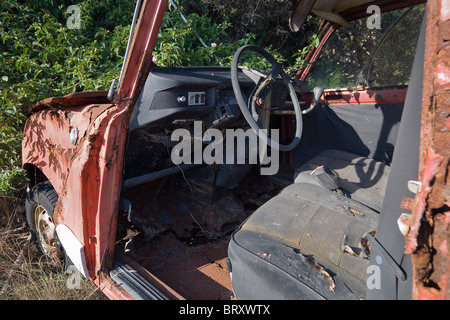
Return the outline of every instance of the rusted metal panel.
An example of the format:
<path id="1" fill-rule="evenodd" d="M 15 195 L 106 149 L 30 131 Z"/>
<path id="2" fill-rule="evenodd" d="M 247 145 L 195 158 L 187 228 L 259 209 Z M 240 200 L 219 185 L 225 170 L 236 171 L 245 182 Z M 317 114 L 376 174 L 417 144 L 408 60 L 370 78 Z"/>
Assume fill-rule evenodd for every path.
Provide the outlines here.
<path id="1" fill-rule="evenodd" d="M 107 98 L 107 91 L 91 91 L 89 92 L 78 92 L 59 97 L 53 97 L 42 100 L 38 102 L 32 107 L 32 111 L 34 112 L 45 109 L 52 108 L 65 108 L 75 106 L 81 106 L 89 104 L 107 104 L 111 102 Z"/>
<path id="2" fill-rule="evenodd" d="M 449 143 L 450 123 L 449 119 L 450 111 L 450 47 L 449 43 L 450 7 L 449 1 L 429 0 L 427 7 L 427 22 L 422 110 L 421 147 L 420 153 L 419 176 L 422 186 L 415 199 L 416 204 L 412 214 L 412 225 L 406 239 L 406 245 L 405 252 L 412 255 L 414 277 L 413 282 L 413 299 L 450 299 L 450 258 L 449 247 L 450 239 L 449 224 L 450 220 L 449 183 L 449 166 L 450 154 Z"/>
<path id="3" fill-rule="evenodd" d="M 24 127 L 24 138 L 22 144 L 22 160 L 23 164 L 33 164 L 41 170 L 52 183 L 57 192 L 61 191 L 63 182 L 66 179 L 71 167 L 74 156 L 80 152 L 81 144 L 81 140 L 86 136 L 90 122 L 97 118 L 97 116 L 113 105 L 110 104 L 91 104 L 86 106 L 74 107 L 66 107 L 63 109 L 55 109 L 47 105 L 46 109 L 31 115 L 27 120 Z M 72 129 L 76 130 L 77 138 L 76 144 L 70 143 L 70 134 Z M 45 105 L 41 103 L 41 108 Z"/>
<path id="4" fill-rule="evenodd" d="M 63 223 L 73 232 L 84 246 L 88 269 L 93 279 L 101 268 L 104 256 L 111 250 L 109 245 L 110 227 L 114 228 L 113 216 L 116 209 L 121 179 L 121 159 L 125 143 L 126 132 L 128 124 L 127 117 L 123 115 L 126 111 L 118 112 L 119 108 L 109 104 L 74 107 L 66 107 L 62 110 L 43 110 L 30 116 L 25 126 L 25 137 L 23 143 L 23 163 L 35 165 L 44 173 L 59 194 L 59 199 L 55 208 L 54 219 L 56 224 Z M 70 132 L 75 129 L 77 133 L 76 139 L 70 139 Z"/>
<path id="5" fill-rule="evenodd" d="M 150 70 L 154 65 L 151 61 L 151 54 L 168 1 L 144 1 L 143 7 L 128 59 L 125 63 L 124 77 L 115 100 L 117 104 L 111 104 L 106 98 L 106 92 L 92 92 L 76 93 L 62 97 L 49 98 L 37 103 L 25 126 L 22 148 L 24 165 L 33 165 L 40 169 L 51 182 L 59 195 L 54 217 L 55 224 L 65 224 L 85 247 L 86 263 L 91 278 L 100 284 L 104 271 L 110 268 L 112 264 L 115 240 L 119 194 L 121 189 L 123 158 L 131 111 L 134 106 L 135 100 Z M 108 290 L 114 292 L 115 286 L 108 286 Z M 119 289 L 116 294 L 123 296 Z"/>
<path id="6" fill-rule="evenodd" d="M 145 0 L 143 2 L 140 17 L 136 27 L 136 32 L 132 41 L 129 52 L 129 56 L 125 64 L 123 74 L 119 88 L 115 96 L 115 100 L 118 104 L 125 99 L 130 99 L 135 100 L 139 94 L 150 70 L 155 65 L 152 61 L 152 53 L 163 17 L 169 0 Z"/>
<path id="7" fill-rule="evenodd" d="M 325 23 L 322 21 L 321 27 L 324 26 L 319 36 L 320 42 L 317 48 L 312 47 L 310 52 L 308 53 L 305 60 L 312 63 L 307 66 L 303 68 L 296 72 L 295 77 L 301 80 L 305 80 L 310 71 L 312 67 L 314 62 L 316 61 L 320 54 L 323 47 L 328 39 L 338 27 L 338 24 Z"/>
<path id="8" fill-rule="evenodd" d="M 323 98 L 325 103 L 330 104 L 358 104 L 381 103 L 379 104 L 388 103 L 404 103 L 406 98 L 407 87 L 388 87 L 384 88 L 380 88 L 361 90 L 346 89 L 334 90 L 325 90 Z"/>
<path id="9" fill-rule="evenodd" d="M 70 172 L 63 185 L 58 203 L 55 209 L 55 224 L 63 223 L 69 227 L 84 245 L 87 264 L 91 277 L 95 278 L 104 266 L 111 267 L 116 224 L 115 216 L 117 211 L 118 199 L 120 190 L 123 155 L 126 136 L 128 113 L 126 109 L 121 110 L 117 107 L 113 107 L 102 114 L 92 122 L 89 131 L 80 145 L 80 149 L 72 163 Z"/>
<path id="10" fill-rule="evenodd" d="M 136 300 L 127 291 L 120 286 L 112 279 L 108 275 L 103 273 L 100 277 L 94 279 L 94 283 L 109 299 L 114 300 Z"/>

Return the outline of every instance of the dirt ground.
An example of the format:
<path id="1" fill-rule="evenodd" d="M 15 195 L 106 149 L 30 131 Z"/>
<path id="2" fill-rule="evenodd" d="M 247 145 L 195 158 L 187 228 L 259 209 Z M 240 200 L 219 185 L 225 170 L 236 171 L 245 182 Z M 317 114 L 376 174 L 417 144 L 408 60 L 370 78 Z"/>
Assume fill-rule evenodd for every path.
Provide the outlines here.
<path id="1" fill-rule="evenodd" d="M 145 267 L 152 273 L 186 299 L 203 300 L 227 300 L 234 299 L 231 283 L 230 275 L 226 265 L 227 251 L 230 235 L 221 239 L 203 244 L 190 244 L 189 241 L 184 242 L 178 239 L 172 233 L 167 233 L 133 254 L 133 259 Z"/>

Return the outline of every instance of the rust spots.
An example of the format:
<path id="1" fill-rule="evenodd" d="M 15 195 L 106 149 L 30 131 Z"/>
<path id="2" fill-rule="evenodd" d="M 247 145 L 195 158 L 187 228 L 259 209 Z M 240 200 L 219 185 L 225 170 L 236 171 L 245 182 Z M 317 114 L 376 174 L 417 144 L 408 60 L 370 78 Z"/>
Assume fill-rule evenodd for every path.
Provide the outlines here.
<path id="1" fill-rule="evenodd" d="M 407 86 L 394 86 L 392 87 L 368 89 L 364 90 L 349 89 L 327 90 L 324 93 L 322 102 L 330 105 L 339 104 L 357 104 L 376 103 L 380 104 L 387 103 L 404 103 L 407 91 Z M 303 95 L 306 103 L 309 104 L 312 100 L 312 93 L 306 93 Z"/>
<path id="2" fill-rule="evenodd" d="M 106 159 L 105 164 L 105 169 L 108 170 L 110 169 L 113 161 L 112 159 Z"/>
<path id="3" fill-rule="evenodd" d="M 107 98 L 107 91 L 91 91 L 89 92 L 78 92 L 64 96 L 60 97 L 53 97 L 42 100 L 38 102 L 32 107 L 32 111 L 34 112 L 45 109 L 63 109 L 68 107 L 88 105 L 89 104 L 106 104 L 110 102 Z"/>
<path id="4" fill-rule="evenodd" d="M 63 106 L 59 109 L 55 109 L 49 105 L 41 110 L 30 115 L 27 120 L 24 129 L 24 138 L 22 142 L 22 152 L 23 164 L 32 164 L 41 170 L 59 192 L 64 184 L 70 172 L 74 159 L 82 153 L 85 147 L 86 139 L 90 132 L 95 120 L 114 105 L 110 104 L 96 104 L 81 106 Z M 69 104 L 75 104 L 93 95 L 87 94 L 79 96 Z M 71 142 L 71 130 L 76 128 L 77 134 L 77 138 L 76 143 Z M 67 95 L 62 101 L 70 100 Z M 98 94 L 94 92 L 94 97 Z M 90 139 L 95 140 L 95 136 Z"/>
<path id="5" fill-rule="evenodd" d="M 423 90 L 421 142 L 419 174 L 422 185 L 421 190 L 416 195 L 416 203 L 412 215 L 412 225 L 406 239 L 406 253 L 411 253 L 414 271 L 413 288 L 413 299 L 450 299 L 450 284 L 448 276 L 450 272 L 450 259 L 448 245 L 450 241 L 449 218 L 450 213 L 449 202 L 450 189 L 449 184 L 449 170 L 450 158 L 449 139 L 450 93 L 450 6 L 448 1 L 429 0 L 427 6 L 427 29 L 424 66 L 424 86 Z"/>

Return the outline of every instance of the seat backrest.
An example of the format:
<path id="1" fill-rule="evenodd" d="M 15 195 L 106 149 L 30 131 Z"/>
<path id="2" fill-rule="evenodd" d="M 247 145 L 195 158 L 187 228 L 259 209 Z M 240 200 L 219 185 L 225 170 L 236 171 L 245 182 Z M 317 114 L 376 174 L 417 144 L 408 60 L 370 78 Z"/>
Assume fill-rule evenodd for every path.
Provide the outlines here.
<path id="1" fill-rule="evenodd" d="M 411 256 L 404 254 L 405 240 L 397 225 L 397 219 L 403 211 L 400 206 L 403 197 L 415 197 L 407 188 L 408 180 L 418 180 L 419 151 L 420 145 L 421 109 L 423 80 L 426 19 L 425 13 L 419 37 L 408 89 L 390 171 L 386 188 L 386 193 L 375 237 L 385 250 L 380 250 L 372 247 L 370 265 L 379 266 L 380 288 L 368 288 L 366 298 L 371 299 L 393 300 L 398 299 L 411 299 L 412 291 L 412 275 Z M 406 273 L 406 281 L 398 279 L 394 270 L 384 258 L 387 252 Z"/>

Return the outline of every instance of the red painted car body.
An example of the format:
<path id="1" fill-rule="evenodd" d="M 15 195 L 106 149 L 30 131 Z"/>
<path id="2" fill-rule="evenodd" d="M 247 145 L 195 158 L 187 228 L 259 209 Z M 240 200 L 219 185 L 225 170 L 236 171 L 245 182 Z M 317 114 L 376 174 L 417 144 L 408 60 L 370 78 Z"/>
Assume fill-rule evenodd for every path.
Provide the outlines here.
<path id="1" fill-rule="evenodd" d="M 65 224 L 84 245 L 87 268 L 91 278 L 98 286 L 103 282 L 104 271 L 111 268 L 115 241 L 115 233 L 119 196 L 121 187 L 124 150 L 130 114 L 135 100 L 152 65 L 151 53 L 167 6 L 167 1 L 145 1 L 137 29 L 139 30 L 134 38 L 129 56 L 125 66 L 123 80 L 114 98 L 115 103 L 111 103 L 107 98 L 107 92 L 80 93 L 62 98 L 52 98 L 39 102 L 36 107 L 42 110 L 31 115 L 25 126 L 22 152 L 24 166 L 32 177 L 38 168 L 52 184 L 60 197 L 55 210 L 54 220 L 56 225 Z M 76 144 L 70 142 L 70 132 L 74 127 L 78 131 Z M 113 285 L 119 292 L 111 292 L 113 296 L 119 297 L 123 295 L 130 298 L 123 290 Z"/>

